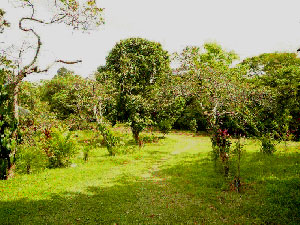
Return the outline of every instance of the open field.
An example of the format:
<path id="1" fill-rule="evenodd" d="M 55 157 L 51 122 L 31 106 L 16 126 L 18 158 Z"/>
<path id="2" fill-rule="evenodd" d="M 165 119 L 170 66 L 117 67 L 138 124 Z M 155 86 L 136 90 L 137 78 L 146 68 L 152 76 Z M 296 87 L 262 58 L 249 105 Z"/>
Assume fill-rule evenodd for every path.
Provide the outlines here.
<path id="1" fill-rule="evenodd" d="M 244 148 L 247 152 L 242 156 L 241 167 L 242 192 L 238 193 L 230 186 L 231 180 L 225 178 L 216 171 L 209 156 L 211 145 L 209 137 L 203 136 L 195 136 L 176 132 L 168 135 L 157 143 L 147 144 L 140 150 L 132 154 L 109 157 L 105 148 L 93 148 L 90 154 L 89 161 L 85 163 L 78 157 L 75 164 L 70 168 L 46 170 L 38 174 L 24 175 L 18 175 L 14 179 L 6 181 L 0 181 L 0 224 L 152 224 L 279 224 L 300 224 L 300 144 L 295 142 L 283 143 L 277 146 L 278 151 L 272 156 L 259 154 L 259 142 L 246 140 Z M 89 137 L 89 133 L 82 133 L 80 134 Z"/>
<path id="2" fill-rule="evenodd" d="M 222 224 L 300 224 L 300 27 L 298 21 L 300 0 L 287 4 L 283 1 L 272 2 L 272 7 L 259 1 L 166 1 L 46 0 L 1 0 L 0 15 L 0 224 L 54 224 Z"/>

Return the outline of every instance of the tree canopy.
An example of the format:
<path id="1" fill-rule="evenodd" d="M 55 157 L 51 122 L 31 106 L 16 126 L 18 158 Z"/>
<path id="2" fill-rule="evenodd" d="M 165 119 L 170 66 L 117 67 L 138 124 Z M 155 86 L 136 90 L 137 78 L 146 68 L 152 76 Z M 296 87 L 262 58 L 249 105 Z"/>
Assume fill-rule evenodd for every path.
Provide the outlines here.
<path id="1" fill-rule="evenodd" d="M 106 59 L 106 65 L 99 68 L 97 78 L 98 81 L 102 81 L 106 79 L 111 81 L 111 84 L 115 91 L 113 96 L 114 100 L 114 104 L 111 104 L 107 111 L 112 112 L 110 119 L 114 124 L 116 121 L 129 122 L 134 136 L 137 142 L 139 134 L 147 125 L 151 124 L 150 112 L 152 107 L 151 104 L 151 100 L 154 96 L 153 88 L 158 86 L 170 74 L 170 61 L 168 52 L 162 49 L 161 44 L 140 38 L 130 38 L 118 42 L 110 52 Z"/>
<path id="2" fill-rule="evenodd" d="M 252 79 L 251 81 L 258 87 L 266 87 L 271 90 L 275 98 L 273 111 L 269 111 L 267 114 L 270 121 L 268 126 L 274 129 L 274 121 L 276 121 L 276 127 L 281 127 L 278 132 L 289 132 L 294 135 L 297 140 L 300 136 L 300 106 L 299 104 L 300 100 L 299 96 L 300 88 L 300 60 L 295 53 L 266 53 L 251 58 L 245 59 L 241 64 L 245 65 L 249 67 L 248 74 Z M 282 127 L 287 126 L 291 129 L 288 131 L 283 129 Z"/>

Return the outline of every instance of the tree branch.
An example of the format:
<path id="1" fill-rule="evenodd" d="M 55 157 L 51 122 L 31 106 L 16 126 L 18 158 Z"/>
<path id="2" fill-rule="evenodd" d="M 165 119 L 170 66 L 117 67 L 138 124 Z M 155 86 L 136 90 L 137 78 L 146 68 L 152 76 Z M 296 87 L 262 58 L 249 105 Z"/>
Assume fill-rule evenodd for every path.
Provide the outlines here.
<path id="1" fill-rule="evenodd" d="M 74 27 L 74 29 L 81 28 L 84 30 L 88 30 L 88 28 L 92 26 L 93 22 L 97 26 L 102 25 L 102 12 L 104 9 L 97 8 L 95 2 L 89 4 L 85 7 L 79 7 L 78 3 L 71 4 L 67 1 L 68 2 L 62 2 L 61 8 L 58 1 L 54 0 L 54 6 L 59 8 L 60 12 L 53 17 L 50 21 L 46 21 L 34 18 L 35 14 L 35 7 L 31 0 L 27 0 L 23 3 L 32 9 L 31 15 L 28 17 L 24 17 L 19 20 L 19 29 L 25 32 L 31 33 L 36 37 L 37 41 L 37 46 L 35 50 L 34 56 L 31 62 L 18 71 L 17 77 L 15 81 L 17 84 L 23 80 L 23 78 L 32 73 L 38 73 L 47 72 L 55 63 L 74 64 L 82 62 L 81 60 L 71 61 L 60 60 L 56 60 L 53 64 L 49 66 L 44 70 L 40 70 L 36 65 L 37 60 L 41 49 L 42 44 L 41 39 L 38 33 L 32 28 L 27 28 L 23 26 L 23 21 L 30 21 L 46 25 L 63 22 Z"/>
<path id="2" fill-rule="evenodd" d="M 32 13 L 31 18 L 35 17 L 34 16 L 35 11 L 34 6 L 29 0 L 27 0 L 28 5 L 32 8 Z"/>
<path id="3" fill-rule="evenodd" d="M 70 61 L 58 60 L 54 61 L 58 63 L 71 64 L 75 64 L 83 62 L 81 61 L 83 60 Z"/>
<path id="4" fill-rule="evenodd" d="M 19 25 L 19 29 L 20 29 L 25 32 L 30 32 L 34 34 L 34 35 L 37 39 L 37 46 L 35 54 L 33 59 L 28 65 L 23 68 L 19 74 L 17 81 L 18 82 L 19 82 L 26 76 L 28 68 L 30 71 L 30 67 L 31 67 L 36 63 L 40 50 L 42 44 L 40 36 L 31 28 L 29 29 L 27 29 L 22 26 L 22 22 L 25 20 L 28 20 L 39 21 L 33 18 L 29 18 L 25 17 L 21 19 L 20 18 Z"/>
<path id="5" fill-rule="evenodd" d="M 75 64 L 80 63 L 83 61 L 81 60 L 71 61 L 57 60 L 55 61 L 53 62 L 55 63 L 53 63 L 46 68 L 42 70 L 40 69 L 35 70 L 37 71 L 32 71 L 35 73 L 39 73 L 48 72 L 51 67 L 56 63 L 71 64 Z"/>

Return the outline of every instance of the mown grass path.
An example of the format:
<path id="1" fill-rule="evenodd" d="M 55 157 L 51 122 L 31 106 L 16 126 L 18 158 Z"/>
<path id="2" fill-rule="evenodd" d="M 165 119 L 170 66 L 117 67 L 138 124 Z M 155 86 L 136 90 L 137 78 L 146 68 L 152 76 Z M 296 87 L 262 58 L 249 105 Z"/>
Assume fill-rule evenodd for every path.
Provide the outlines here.
<path id="1" fill-rule="evenodd" d="M 262 156 L 256 153 L 260 147 L 254 142 L 249 142 L 246 147 L 247 153 L 243 156 L 241 176 L 244 188 L 242 194 L 230 189 L 230 181 L 223 178 L 221 174 L 216 172 L 208 155 L 211 145 L 208 137 L 194 137 L 190 135 L 177 133 L 169 135 L 158 143 L 146 145 L 143 149 L 132 154 L 113 157 L 108 157 L 105 148 L 96 148 L 91 151 L 90 159 L 86 164 L 77 159 L 77 166 L 71 168 L 48 170 L 38 174 L 20 176 L 8 181 L 0 181 L 0 224 L 248 224 L 253 223 L 300 224 L 300 180 L 299 171 L 300 159 L 299 155 L 300 151 L 298 143 L 272 156 Z"/>

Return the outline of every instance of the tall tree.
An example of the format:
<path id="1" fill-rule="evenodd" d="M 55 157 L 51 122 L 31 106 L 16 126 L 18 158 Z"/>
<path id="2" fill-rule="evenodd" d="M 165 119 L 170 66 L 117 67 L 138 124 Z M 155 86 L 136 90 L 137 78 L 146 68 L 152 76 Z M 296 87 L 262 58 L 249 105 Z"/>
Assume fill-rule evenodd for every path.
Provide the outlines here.
<path id="1" fill-rule="evenodd" d="M 56 113 L 58 119 L 66 119 L 71 116 L 76 117 L 79 122 L 90 121 L 93 119 L 92 110 L 96 103 L 93 98 L 94 94 L 99 96 L 99 91 L 96 87 L 97 83 L 91 80 L 85 79 L 78 75 L 74 75 L 71 71 L 65 73 L 59 70 L 59 72 L 53 79 L 49 81 L 45 81 L 41 87 L 42 100 L 47 101 L 50 107 L 50 111 Z"/>
<path id="2" fill-rule="evenodd" d="M 180 81 L 176 88 L 178 93 L 186 99 L 187 107 L 182 117 L 186 120 L 183 122 L 190 121 L 191 124 L 196 120 L 198 127 L 207 128 L 212 121 L 207 120 L 209 115 L 214 112 L 213 108 L 219 116 L 225 116 L 229 110 L 227 106 L 231 101 L 229 97 L 235 93 L 229 88 L 232 88 L 233 81 L 241 78 L 242 68 L 229 68 L 234 60 L 238 59 L 238 56 L 233 52 L 224 50 L 221 46 L 216 43 L 205 43 L 203 47 L 191 46 L 186 47 L 181 53 L 176 55 L 175 58 L 179 66 L 175 71 L 176 75 L 174 76 Z M 182 120 L 177 122 L 182 123 Z"/>
<path id="3" fill-rule="evenodd" d="M 110 84 L 115 91 L 113 95 L 113 99 L 114 104 L 107 105 L 109 111 L 115 113 L 110 113 L 109 119 L 114 123 L 117 121 L 129 122 L 132 130 L 133 136 L 137 143 L 140 143 L 139 138 L 139 133 L 148 125 L 152 123 L 150 111 L 151 107 L 151 104 L 155 88 L 165 79 L 170 72 L 170 62 L 168 53 L 162 48 L 161 44 L 140 38 L 130 38 L 121 41 L 115 45 L 107 57 L 105 67 L 99 67 L 98 81 L 104 81 L 103 77 L 111 81 Z"/>
<path id="4" fill-rule="evenodd" d="M 13 111 L 11 101 L 12 101 L 11 96 L 12 95 L 10 86 L 8 82 L 10 78 L 10 74 L 8 70 L 1 68 L 0 71 L 0 179 L 7 179 L 7 169 L 11 167 L 10 155 L 11 151 L 15 148 L 16 141 L 12 138 L 13 134 L 16 129 L 17 124 L 13 116 Z M 1 62 L 2 67 L 5 61 L 2 57 Z"/>
<path id="5" fill-rule="evenodd" d="M 191 111 L 189 116 L 201 115 L 197 118 L 204 118 L 211 135 L 212 146 L 215 159 L 221 161 L 224 168 L 224 173 L 227 177 L 229 171 L 230 143 L 228 139 L 229 134 L 237 135 L 253 133 L 257 134 L 257 127 L 258 123 L 257 118 L 258 111 L 257 106 L 261 107 L 267 103 L 266 98 L 265 91 L 260 89 L 254 89 L 255 86 L 246 82 L 244 77 L 247 72 L 246 67 L 240 65 L 232 67 L 232 61 L 238 58 L 234 52 L 229 52 L 222 49 L 221 46 L 215 43 L 206 43 L 202 51 L 200 47 L 187 47 L 182 53 L 177 55 L 179 64 L 175 77 L 180 77 L 181 85 L 178 91 L 179 95 L 185 96 L 187 104 L 191 104 L 196 107 L 186 107 Z"/>
<path id="6" fill-rule="evenodd" d="M 17 59 L 11 57 L 12 65 L 8 68 L 11 79 L 5 82 L 9 82 L 11 103 L 13 106 L 9 107 L 12 111 L 14 120 L 18 123 L 19 118 L 18 107 L 18 97 L 20 84 L 24 78 L 30 74 L 47 72 L 52 65 L 56 63 L 71 64 L 75 64 L 81 62 L 81 60 L 71 61 L 63 59 L 58 59 L 53 62 L 46 68 L 40 68 L 38 61 L 40 54 L 42 43 L 42 39 L 37 30 L 32 24 L 48 25 L 62 23 L 63 23 L 74 28 L 72 29 L 88 30 L 93 29 L 103 24 L 103 17 L 102 15 L 103 9 L 97 6 L 96 0 L 88 0 L 84 1 L 74 0 L 45 0 L 49 7 L 50 15 L 48 19 L 43 19 L 39 18 L 38 13 L 39 7 L 36 7 L 42 2 L 39 0 L 18 0 L 13 3 L 17 3 L 21 7 L 25 9 L 29 9 L 30 13 L 26 16 L 21 17 L 19 20 L 18 27 L 22 32 L 30 34 L 35 38 L 35 47 L 31 48 L 33 56 L 29 62 L 24 64 L 23 63 L 26 51 L 23 47 L 15 55 Z M 4 11 L 0 10 L 0 31 L 2 32 L 4 27 L 9 25 L 4 16 Z M 10 55 L 5 55 L 5 52 L 1 52 L 1 57 L 5 56 L 9 59 Z M 13 136 L 16 137 L 16 131 L 15 129 Z M 10 155 L 14 155 L 13 151 Z"/>
<path id="7" fill-rule="evenodd" d="M 300 60 L 295 53 L 266 53 L 254 57 L 245 59 L 241 64 L 249 66 L 248 72 L 249 80 L 257 86 L 260 87 L 266 87 L 272 91 L 276 101 L 273 108 L 273 111 L 266 112 L 267 118 L 261 118 L 264 123 L 265 127 L 271 129 L 276 129 L 278 134 L 281 136 L 285 136 L 289 131 L 293 134 L 295 138 L 299 140 L 300 136 L 300 68 Z"/>

